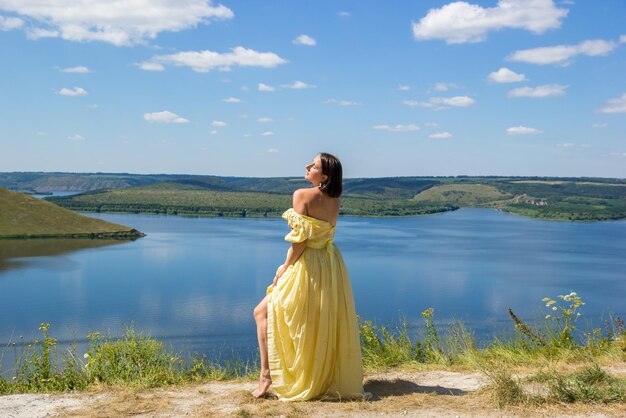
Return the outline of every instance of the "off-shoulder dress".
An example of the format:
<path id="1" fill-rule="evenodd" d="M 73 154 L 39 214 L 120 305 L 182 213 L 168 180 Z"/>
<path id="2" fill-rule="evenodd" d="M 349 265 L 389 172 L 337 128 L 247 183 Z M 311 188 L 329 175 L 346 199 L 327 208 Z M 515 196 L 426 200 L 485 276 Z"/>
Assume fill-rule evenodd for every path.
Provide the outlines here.
<path id="1" fill-rule="evenodd" d="M 306 248 L 297 261 L 286 270 L 276 285 L 268 287 L 268 355 L 273 387 L 281 400 L 290 401 L 324 398 L 353 398 L 363 396 L 363 374 L 358 326 L 353 295 L 349 276 L 340 251 L 333 242 L 335 227 L 325 221 L 299 214 L 290 208 L 282 216 L 287 222 L 292 231 L 284 238 L 291 243 L 306 242 Z"/>

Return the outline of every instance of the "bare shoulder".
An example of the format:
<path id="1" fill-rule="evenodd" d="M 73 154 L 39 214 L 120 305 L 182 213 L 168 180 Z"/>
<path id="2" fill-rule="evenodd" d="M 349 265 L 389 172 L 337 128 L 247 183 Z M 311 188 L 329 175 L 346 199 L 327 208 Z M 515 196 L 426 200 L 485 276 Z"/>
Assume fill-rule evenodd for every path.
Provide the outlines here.
<path id="1" fill-rule="evenodd" d="M 310 201 L 314 198 L 316 190 L 315 190 L 311 188 L 303 188 L 301 189 L 297 189 L 293 194 L 293 198 L 294 202 L 299 201 Z"/>
<path id="2" fill-rule="evenodd" d="M 294 191 L 293 196 L 293 202 L 292 206 L 294 210 L 298 213 L 306 215 L 308 214 L 308 207 L 313 198 L 312 189 L 302 188 Z"/>

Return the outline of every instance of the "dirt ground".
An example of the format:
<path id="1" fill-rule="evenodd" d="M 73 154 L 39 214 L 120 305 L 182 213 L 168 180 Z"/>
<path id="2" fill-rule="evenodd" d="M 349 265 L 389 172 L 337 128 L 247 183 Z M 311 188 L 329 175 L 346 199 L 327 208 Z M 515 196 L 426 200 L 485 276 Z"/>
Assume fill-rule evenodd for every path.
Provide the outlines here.
<path id="1" fill-rule="evenodd" d="M 626 417 L 626 405 L 568 405 L 564 404 L 532 407 L 509 407 L 500 410 L 491 402 L 487 379 L 481 373 L 442 371 L 393 371 L 384 373 L 367 374 L 364 389 L 372 394 L 371 399 L 352 401 L 317 401 L 293 403 L 282 402 L 270 397 L 266 399 L 255 399 L 249 394 L 255 387 L 255 383 L 244 381 L 212 382 L 196 385 L 144 390 L 102 388 L 87 392 L 60 394 L 28 394 L 0 396 L 0 417 L 12 418 L 57 417 L 129 417 L 305 417 L 479 417 L 489 416 L 500 417 L 568 416 L 573 417 Z M 615 375 L 626 376 L 626 363 L 611 366 L 608 371 Z"/>

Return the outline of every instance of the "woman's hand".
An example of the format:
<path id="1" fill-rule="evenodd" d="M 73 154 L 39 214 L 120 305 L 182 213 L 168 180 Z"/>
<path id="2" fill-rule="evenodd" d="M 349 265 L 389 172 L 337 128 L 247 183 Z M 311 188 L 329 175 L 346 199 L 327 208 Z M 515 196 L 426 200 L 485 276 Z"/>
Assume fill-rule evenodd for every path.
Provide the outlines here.
<path id="1" fill-rule="evenodd" d="M 281 265 L 277 271 L 276 275 L 273 281 L 273 286 L 276 286 L 279 279 L 284 273 L 287 269 L 287 268 L 284 264 L 282 265 Z"/>

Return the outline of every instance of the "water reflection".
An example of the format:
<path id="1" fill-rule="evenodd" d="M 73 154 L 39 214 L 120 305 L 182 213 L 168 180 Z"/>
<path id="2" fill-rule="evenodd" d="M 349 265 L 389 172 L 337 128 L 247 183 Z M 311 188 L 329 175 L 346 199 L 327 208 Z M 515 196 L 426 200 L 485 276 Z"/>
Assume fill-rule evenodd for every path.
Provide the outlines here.
<path id="1" fill-rule="evenodd" d="M 65 254 L 85 249 L 102 247 L 122 244 L 127 241 L 115 240 L 77 239 L 35 239 L 29 240 L 22 239 L 18 240 L 0 240 L 0 272 L 22 267 L 37 267 L 59 271 L 72 271 L 75 267 L 72 260 L 65 258 L 59 257 Z M 38 263 L 38 259 L 32 257 L 53 257 L 57 257 L 53 260 L 47 260 L 42 263 Z"/>

